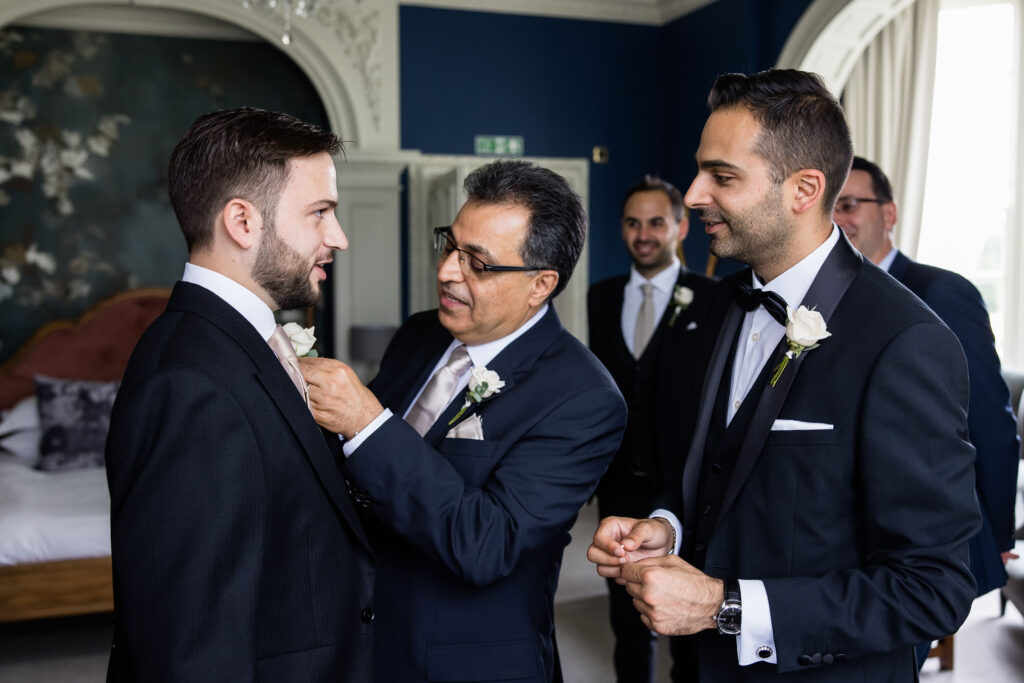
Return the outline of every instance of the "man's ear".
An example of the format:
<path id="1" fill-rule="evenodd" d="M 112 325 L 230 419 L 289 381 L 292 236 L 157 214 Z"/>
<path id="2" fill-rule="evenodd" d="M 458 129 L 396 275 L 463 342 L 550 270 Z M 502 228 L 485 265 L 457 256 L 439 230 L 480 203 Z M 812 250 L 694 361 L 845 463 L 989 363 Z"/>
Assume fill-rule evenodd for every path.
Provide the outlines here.
<path id="1" fill-rule="evenodd" d="M 263 221 L 260 213 L 250 201 L 235 197 L 226 203 L 219 215 L 219 222 L 225 227 L 225 232 L 229 239 L 242 249 L 249 249 L 258 243 L 260 234 L 263 228 Z"/>
<path id="2" fill-rule="evenodd" d="M 535 277 L 532 290 L 530 294 L 529 305 L 532 307 L 539 307 L 546 301 L 556 287 L 559 281 L 559 276 L 557 272 L 553 270 L 543 270 L 539 275 Z"/>
<path id="3" fill-rule="evenodd" d="M 825 188 L 825 177 L 823 172 L 817 169 L 802 169 L 795 172 L 790 178 L 792 182 L 793 190 L 791 209 L 798 214 L 805 213 L 821 203 Z"/>
<path id="4" fill-rule="evenodd" d="M 886 230 L 891 231 L 896 223 L 898 218 L 898 207 L 894 200 L 881 205 L 884 224 Z"/>

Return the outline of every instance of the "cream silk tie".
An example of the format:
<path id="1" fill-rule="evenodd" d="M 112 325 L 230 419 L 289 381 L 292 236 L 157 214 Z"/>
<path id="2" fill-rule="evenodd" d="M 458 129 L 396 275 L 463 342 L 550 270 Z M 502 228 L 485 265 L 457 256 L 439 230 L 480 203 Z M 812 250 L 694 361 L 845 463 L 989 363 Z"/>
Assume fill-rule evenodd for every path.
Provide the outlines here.
<path id="1" fill-rule="evenodd" d="M 652 283 L 643 283 L 641 287 L 643 294 L 643 300 L 637 315 L 634 335 L 633 354 L 635 358 L 640 358 L 653 333 L 654 325 L 654 314 L 653 287 Z"/>
<path id="2" fill-rule="evenodd" d="M 442 412 L 451 401 L 460 376 L 471 367 L 472 361 L 465 346 L 460 344 L 453 351 L 446 364 L 434 374 L 405 418 L 407 422 L 422 436 L 426 434 Z"/>
<path id="3" fill-rule="evenodd" d="M 281 325 L 277 325 L 274 332 L 268 341 L 268 343 L 308 406 L 308 389 L 298 365 L 298 358 L 288 336 Z"/>

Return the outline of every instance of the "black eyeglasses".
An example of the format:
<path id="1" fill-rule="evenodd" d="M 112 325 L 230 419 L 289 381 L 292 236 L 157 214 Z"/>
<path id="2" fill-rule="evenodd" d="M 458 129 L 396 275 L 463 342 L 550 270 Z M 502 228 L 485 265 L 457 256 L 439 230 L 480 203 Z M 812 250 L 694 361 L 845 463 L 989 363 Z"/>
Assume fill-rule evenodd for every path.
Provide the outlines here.
<path id="1" fill-rule="evenodd" d="M 855 212 L 861 203 L 870 203 L 883 204 L 889 202 L 874 198 L 849 197 L 840 197 L 836 202 L 835 209 L 835 213 L 841 213 L 846 214 Z"/>
<path id="2" fill-rule="evenodd" d="M 459 262 L 464 274 L 478 275 L 487 272 L 524 272 L 550 269 L 543 266 L 513 266 L 488 264 L 472 253 L 458 247 L 452 235 L 450 226 L 434 227 L 433 234 L 434 248 L 437 255 L 444 260 L 454 252 L 459 252 Z M 466 270 L 468 264 L 470 271 Z"/>

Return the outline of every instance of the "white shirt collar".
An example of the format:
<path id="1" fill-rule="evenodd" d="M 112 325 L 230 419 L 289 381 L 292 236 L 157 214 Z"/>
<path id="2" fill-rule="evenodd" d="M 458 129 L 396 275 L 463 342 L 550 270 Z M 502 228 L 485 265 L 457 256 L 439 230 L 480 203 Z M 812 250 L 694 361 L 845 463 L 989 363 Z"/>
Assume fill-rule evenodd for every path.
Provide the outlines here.
<path id="1" fill-rule="evenodd" d="M 786 301 L 790 308 L 796 309 L 802 302 L 815 277 L 839 238 L 839 228 L 833 224 L 833 229 L 830 235 L 820 246 L 780 275 L 764 285 L 763 289 L 777 293 Z M 752 274 L 753 288 L 762 288 L 762 286 L 756 276 Z"/>
<path id="2" fill-rule="evenodd" d="M 269 340 L 276 328 L 273 312 L 255 293 L 234 280 L 220 273 L 187 262 L 181 280 L 203 287 L 219 297 L 231 306 L 251 324 L 265 340 Z"/>
<path id="3" fill-rule="evenodd" d="M 878 267 L 887 272 L 889 271 L 895 258 L 899 251 L 896 247 L 893 247 L 885 257 L 881 261 L 878 265 Z"/>
<path id="4" fill-rule="evenodd" d="M 673 256 L 672 263 L 649 280 L 638 272 L 635 266 L 631 266 L 628 287 L 639 289 L 641 285 L 649 282 L 656 289 L 662 292 L 668 293 L 672 293 L 681 269 L 681 265 L 677 257 Z"/>

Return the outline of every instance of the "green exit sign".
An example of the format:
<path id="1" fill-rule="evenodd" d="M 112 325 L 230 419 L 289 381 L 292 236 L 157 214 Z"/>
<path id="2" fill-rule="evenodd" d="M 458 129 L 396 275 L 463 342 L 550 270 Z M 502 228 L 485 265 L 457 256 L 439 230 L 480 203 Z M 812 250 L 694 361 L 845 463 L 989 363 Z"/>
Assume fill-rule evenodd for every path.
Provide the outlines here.
<path id="1" fill-rule="evenodd" d="M 524 137 L 520 136 L 494 135 L 475 135 L 475 154 L 482 155 L 519 156 L 524 155 L 525 149 Z"/>

